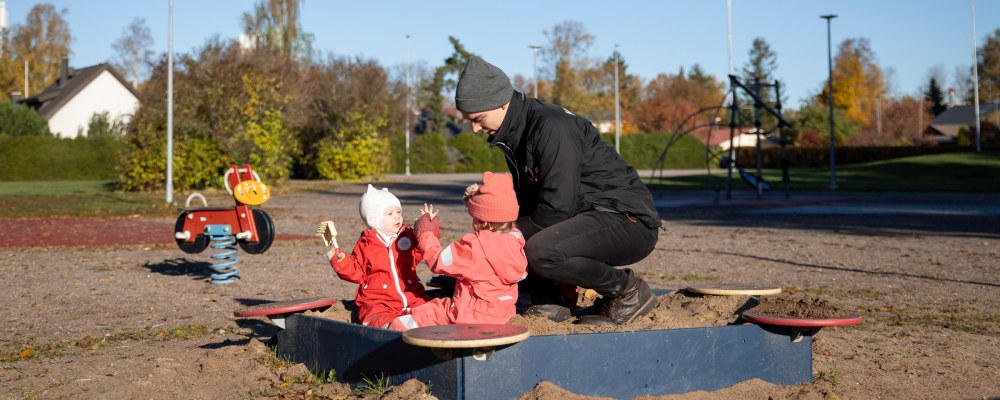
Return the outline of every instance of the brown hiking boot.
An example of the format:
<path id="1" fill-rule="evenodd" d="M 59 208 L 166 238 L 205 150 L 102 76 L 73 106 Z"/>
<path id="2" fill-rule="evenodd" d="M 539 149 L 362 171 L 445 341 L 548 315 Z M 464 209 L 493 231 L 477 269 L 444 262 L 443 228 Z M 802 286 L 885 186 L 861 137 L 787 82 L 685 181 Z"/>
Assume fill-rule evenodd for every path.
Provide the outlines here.
<path id="1" fill-rule="evenodd" d="M 634 272 L 629 269 L 624 269 L 628 276 L 627 283 L 619 296 L 605 301 L 602 308 L 600 315 L 589 318 L 581 318 L 581 323 L 598 324 L 607 324 L 608 320 L 619 325 L 631 323 L 652 311 L 658 305 L 658 299 L 644 280 L 635 276 Z"/>

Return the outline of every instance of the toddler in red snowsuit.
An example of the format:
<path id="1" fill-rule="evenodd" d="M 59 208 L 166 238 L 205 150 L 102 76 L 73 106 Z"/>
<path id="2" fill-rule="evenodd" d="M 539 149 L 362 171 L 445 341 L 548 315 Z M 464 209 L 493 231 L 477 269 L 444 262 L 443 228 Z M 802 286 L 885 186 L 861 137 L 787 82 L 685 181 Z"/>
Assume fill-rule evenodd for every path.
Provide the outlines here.
<path id="1" fill-rule="evenodd" d="M 400 201 L 385 188 L 377 190 L 369 184 L 367 191 L 360 201 L 360 215 L 370 229 L 363 230 L 350 256 L 336 248 L 327 253 L 330 263 L 340 278 L 358 284 L 355 300 L 359 308 L 358 321 L 364 325 L 385 328 L 395 318 L 409 313 L 412 308 L 425 303 L 427 299 L 424 288 L 416 273 L 416 266 L 424 258 L 415 247 L 415 234 L 413 229 L 403 224 Z"/>
<path id="2" fill-rule="evenodd" d="M 484 172 L 482 184 L 470 186 L 465 199 L 468 212 L 473 218 L 473 233 L 466 234 L 459 240 L 442 249 L 436 234 L 439 230 L 437 211 L 427 205 L 421 210 L 422 216 L 415 224 L 417 231 L 417 247 L 423 255 L 432 272 L 457 278 L 453 298 L 434 299 L 412 309 L 410 314 L 395 318 L 390 325 L 390 329 L 402 331 L 419 327 L 459 323 L 480 323 L 507 324 L 515 314 L 515 304 L 518 296 L 517 282 L 525 278 L 527 273 L 527 260 L 523 251 L 525 240 L 513 222 L 518 218 L 518 207 L 511 176 L 507 174 Z"/>

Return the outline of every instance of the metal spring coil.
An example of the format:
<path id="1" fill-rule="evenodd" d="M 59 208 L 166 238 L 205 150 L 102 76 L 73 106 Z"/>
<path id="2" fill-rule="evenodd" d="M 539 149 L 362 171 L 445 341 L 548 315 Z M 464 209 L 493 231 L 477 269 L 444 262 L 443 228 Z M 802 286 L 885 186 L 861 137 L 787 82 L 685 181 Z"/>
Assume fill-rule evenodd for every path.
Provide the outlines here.
<path id="1" fill-rule="evenodd" d="M 228 284 L 240 280 L 237 269 L 233 267 L 239 260 L 231 256 L 237 252 L 235 245 L 237 240 L 233 234 L 229 225 L 206 225 L 205 230 L 207 235 L 211 241 L 210 246 L 215 249 L 225 250 L 211 255 L 211 258 L 224 261 L 211 265 L 211 268 L 216 272 L 210 275 L 212 284 Z"/>

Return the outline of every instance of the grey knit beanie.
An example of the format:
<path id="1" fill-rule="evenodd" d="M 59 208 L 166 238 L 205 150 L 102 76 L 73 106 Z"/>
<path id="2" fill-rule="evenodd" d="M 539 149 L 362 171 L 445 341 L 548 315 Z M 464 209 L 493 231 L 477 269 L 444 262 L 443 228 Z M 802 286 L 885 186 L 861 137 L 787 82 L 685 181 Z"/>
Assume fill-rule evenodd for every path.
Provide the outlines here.
<path id="1" fill-rule="evenodd" d="M 463 112 L 478 112 L 496 109 L 509 102 L 513 93 L 513 88 L 507 75 L 500 69 L 477 56 L 471 56 L 459 78 L 455 96 L 456 107 Z"/>

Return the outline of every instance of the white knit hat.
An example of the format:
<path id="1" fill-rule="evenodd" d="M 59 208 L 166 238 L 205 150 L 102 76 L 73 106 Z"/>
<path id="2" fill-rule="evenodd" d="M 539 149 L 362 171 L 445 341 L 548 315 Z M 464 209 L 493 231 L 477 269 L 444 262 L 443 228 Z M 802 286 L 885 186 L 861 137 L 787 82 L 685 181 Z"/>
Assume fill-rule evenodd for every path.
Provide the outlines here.
<path id="1" fill-rule="evenodd" d="M 398 232 L 384 232 L 382 228 L 381 220 L 384 214 L 385 209 L 395 206 L 401 208 L 401 204 L 397 197 L 390 193 L 387 188 L 376 190 L 370 183 L 367 188 L 367 192 L 363 195 L 360 201 L 359 209 L 361 217 L 370 228 L 375 228 L 379 233 L 389 237 L 395 236 Z"/>

